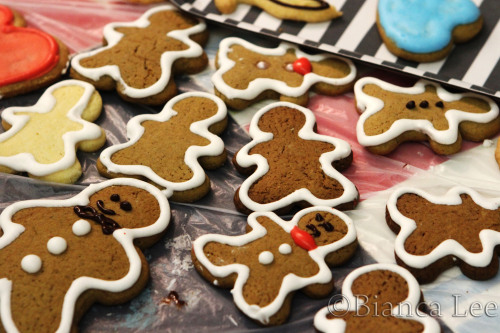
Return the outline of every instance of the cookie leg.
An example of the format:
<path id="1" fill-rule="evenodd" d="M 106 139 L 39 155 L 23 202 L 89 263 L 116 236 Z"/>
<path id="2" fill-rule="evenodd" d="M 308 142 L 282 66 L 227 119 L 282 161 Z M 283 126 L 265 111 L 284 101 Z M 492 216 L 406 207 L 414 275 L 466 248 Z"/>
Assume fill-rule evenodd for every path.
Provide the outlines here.
<path id="1" fill-rule="evenodd" d="M 93 152 L 99 149 L 105 144 L 106 140 L 106 136 L 105 132 L 101 127 L 101 135 L 99 138 L 92 140 L 86 140 L 79 143 L 78 149 L 85 152 Z"/>
<path id="2" fill-rule="evenodd" d="M 237 5 L 237 1 L 235 0 L 215 0 L 215 5 L 220 12 L 224 14 L 229 14 L 235 11 Z"/>
<path id="3" fill-rule="evenodd" d="M 75 163 L 70 167 L 64 170 L 59 171 L 45 176 L 37 176 L 30 174 L 28 175 L 32 178 L 50 182 L 53 182 L 67 184 L 71 184 L 75 183 L 82 174 L 82 170 L 81 165 L 78 160 L 75 160 Z"/>

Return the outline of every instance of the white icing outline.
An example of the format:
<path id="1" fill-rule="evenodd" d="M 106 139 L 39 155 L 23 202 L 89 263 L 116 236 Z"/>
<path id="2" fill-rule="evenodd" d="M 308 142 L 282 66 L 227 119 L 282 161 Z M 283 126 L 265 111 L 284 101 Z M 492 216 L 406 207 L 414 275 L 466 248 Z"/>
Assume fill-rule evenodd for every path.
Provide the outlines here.
<path id="1" fill-rule="evenodd" d="M 344 281 L 342 287 L 342 293 L 345 298 L 342 303 L 336 305 L 336 309 L 340 310 L 353 311 L 360 310 L 349 308 L 356 304 L 362 305 L 362 300 L 357 300 L 352 291 L 352 284 L 360 276 L 369 272 L 381 270 L 387 270 L 396 273 L 406 280 L 408 287 L 408 297 L 392 310 L 394 317 L 414 320 L 420 322 L 424 327 L 423 333 L 436 333 L 441 331 L 439 324 L 434 318 L 419 310 L 418 305 L 420 302 L 421 294 L 420 287 L 417 281 L 409 271 L 395 264 L 385 264 L 379 263 L 361 267 L 351 272 Z M 314 326 L 319 332 L 333 333 L 344 332 L 346 326 L 345 321 L 341 317 L 333 319 L 327 319 L 326 317 L 330 312 L 328 306 L 318 311 L 314 318 Z M 404 304 L 409 304 L 413 307 L 410 309 Z"/>
<path id="2" fill-rule="evenodd" d="M 133 186 L 147 191 L 157 199 L 160 209 L 160 215 L 155 223 L 145 227 L 132 229 L 124 228 L 115 230 L 112 236 L 123 246 L 130 263 L 130 269 L 124 277 L 115 281 L 107 281 L 89 277 L 80 277 L 73 281 L 65 296 L 61 316 L 61 322 L 57 332 L 69 332 L 72 325 L 76 302 L 79 296 L 87 290 L 94 289 L 112 292 L 121 292 L 133 286 L 140 276 L 141 268 L 141 258 L 133 243 L 134 239 L 148 237 L 159 234 L 167 228 L 171 215 L 168 201 L 158 188 L 145 182 L 129 178 L 118 178 L 95 184 L 90 185 L 74 197 L 63 200 L 54 200 L 46 199 L 22 201 L 14 203 L 6 208 L 0 216 L 0 228 L 5 232 L 0 238 L 0 249 L 9 245 L 24 231 L 25 227 L 12 222 L 12 216 L 20 210 L 36 206 L 53 207 L 67 207 L 79 205 L 87 205 L 91 195 L 109 186 L 118 185 Z M 2 277 L 0 281 L 0 311 L 2 324 L 7 332 L 18 332 L 11 315 L 10 304 L 12 281 Z"/>
<path id="3" fill-rule="evenodd" d="M 88 68 L 80 65 L 80 60 L 89 57 L 113 47 L 119 42 L 124 35 L 116 31 L 115 28 L 129 27 L 144 28 L 150 25 L 149 17 L 156 13 L 163 11 L 173 11 L 178 12 L 175 7 L 168 5 L 164 5 L 155 7 L 147 11 L 139 18 L 132 22 L 116 22 L 108 24 L 104 27 L 103 32 L 104 37 L 108 43 L 108 45 L 86 52 L 75 55 L 71 61 L 71 66 L 80 74 L 96 82 L 105 75 L 109 76 L 120 85 L 124 88 L 119 90 L 123 94 L 135 99 L 145 98 L 159 94 L 164 90 L 171 78 L 171 72 L 173 63 L 177 60 L 183 58 L 195 58 L 201 56 L 204 52 L 202 47 L 197 43 L 190 39 L 189 36 L 205 31 L 206 25 L 203 21 L 196 19 L 199 23 L 189 28 L 180 30 L 173 30 L 167 33 L 166 36 L 177 39 L 188 46 L 187 50 L 171 51 L 166 51 L 161 55 L 160 64 L 162 73 L 159 79 L 152 85 L 145 88 L 135 88 L 126 84 L 121 75 L 118 65 L 108 65 L 96 68 Z"/>
<path id="4" fill-rule="evenodd" d="M 255 212 L 248 216 L 248 225 L 253 229 L 244 235 L 232 236 L 213 234 L 207 234 L 200 237 L 193 242 L 193 249 L 198 262 L 216 278 L 224 278 L 234 273 L 238 275 L 231 293 L 236 306 L 247 316 L 264 324 L 268 323 L 270 318 L 280 310 L 287 296 L 292 292 L 316 283 L 328 283 L 332 278 L 331 270 L 325 262 L 325 258 L 328 254 L 336 251 L 356 241 L 356 233 L 353 222 L 346 214 L 329 207 L 311 207 L 300 211 L 289 221 L 283 220 L 272 212 Z M 216 266 L 206 257 L 203 251 L 206 244 L 210 242 L 216 242 L 233 246 L 243 246 L 266 235 L 268 231 L 256 219 L 261 216 L 267 217 L 277 224 L 288 233 L 295 227 L 303 216 L 311 212 L 320 212 L 322 211 L 332 214 L 343 220 L 347 228 L 347 233 L 343 238 L 333 243 L 318 247 L 308 252 L 312 260 L 316 262 L 319 267 L 318 273 L 310 277 L 299 277 L 294 274 L 289 274 L 284 277 L 280 290 L 276 298 L 269 304 L 264 307 L 248 304 L 243 297 L 243 288 L 249 276 L 249 267 L 242 264 L 231 264 L 224 266 Z"/>
<path id="5" fill-rule="evenodd" d="M 350 145 L 346 141 L 329 136 L 318 134 L 314 132 L 314 127 L 316 120 L 313 112 L 308 109 L 289 102 L 277 102 L 268 105 L 258 111 L 252 119 L 250 124 L 249 133 L 253 140 L 249 143 L 242 147 L 236 156 L 236 161 L 239 166 L 245 168 L 257 165 L 255 172 L 246 179 L 242 184 L 239 190 L 239 199 L 244 206 L 253 211 L 275 211 L 301 201 L 306 201 L 315 206 L 327 206 L 334 207 L 344 203 L 350 202 L 358 198 L 358 192 L 354 184 L 339 172 L 332 165 L 333 161 L 348 157 L 351 153 Z M 259 129 L 258 124 L 260 119 L 264 114 L 272 109 L 279 107 L 290 107 L 303 113 L 306 119 L 303 127 L 299 130 L 298 135 L 301 139 L 320 141 L 329 143 L 335 146 L 335 150 L 321 154 L 319 160 L 322 168 L 326 175 L 337 180 L 344 187 L 344 192 L 340 197 L 332 199 L 320 199 L 314 196 L 308 189 L 304 188 L 299 189 L 277 201 L 272 202 L 265 204 L 261 204 L 254 201 L 248 196 L 248 191 L 252 185 L 269 171 L 269 165 L 265 157 L 259 154 L 253 154 L 249 155 L 249 151 L 258 144 L 269 141 L 273 139 L 273 134 L 268 132 L 264 132 Z"/>
<path id="6" fill-rule="evenodd" d="M 387 204 L 387 208 L 392 220 L 401 227 L 401 229 L 395 240 L 395 253 L 404 263 L 413 268 L 421 269 L 426 267 L 438 260 L 447 256 L 451 256 L 458 257 L 469 265 L 476 267 L 485 267 L 491 263 L 492 259 L 496 257 L 495 248 L 500 242 L 500 232 L 489 229 L 484 229 L 479 232 L 479 238 L 483 247 L 483 251 L 478 253 L 473 253 L 468 251 L 459 243 L 456 240 L 448 239 L 441 243 L 427 255 L 413 255 L 405 251 L 404 245 L 407 239 L 416 228 L 415 221 L 401 214 L 397 209 L 397 199 L 404 194 L 415 194 L 433 203 L 441 205 L 458 205 L 462 203 L 460 194 L 468 194 L 477 205 L 489 210 L 494 210 L 500 207 L 500 198 L 488 198 L 484 197 L 477 192 L 469 188 L 461 186 L 452 187 L 445 195 L 434 196 L 420 189 L 404 188 L 397 189 L 390 197 Z"/>
<path id="7" fill-rule="evenodd" d="M 394 139 L 405 132 L 412 131 L 417 131 L 428 135 L 430 139 L 444 145 L 449 145 L 455 143 L 458 138 L 458 128 L 460 123 L 464 121 L 470 121 L 478 123 L 488 123 L 499 116 L 499 109 L 497 104 L 491 99 L 487 97 L 472 93 L 453 94 L 447 91 L 437 83 L 425 80 L 420 80 L 412 87 L 400 87 L 372 77 L 366 77 L 357 81 L 354 87 L 354 91 L 357 103 L 357 107 L 362 113 L 357 123 L 356 130 L 358 142 L 364 146 L 374 146 L 383 144 Z M 387 91 L 412 95 L 425 92 L 425 86 L 431 85 L 435 87 L 437 94 L 442 101 L 449 102 L 456 101 L 464 97 L 472 97 L 483 100 L 490 105 L 490 111 L 483 113 L 472 113 L 454 109 L 446 110 L 445 117 L 449 124 L 449 130 L 436 130 L 430 121 L 422 119 L 413 120 L 409 119 L 397 119 L 386 132 L 376 135 L 367 135 L 364 130 L 365 121 L 374 114 L 382 110 L 384 106 L 384 102 L 380 99 L 369 95 L 363 92 L 363 87 L 367 84 L 374 84 Z"/>
<path id="8" fill-rule="evenodd" d="M 204 156 L 220 156 L 224 151 L 224 143 L 220 137 L 210 132 L 209 127 L 214 124 L 223 120 L 227 117 L 227 110 L 226 106 L 222 100 L 214 95 L 202 92 L 189 92 L 177 96 L 169 101 L 160 113 L 156 114 L 145 114 L 133 117 L 127 124 L 127 137 L 129 141 L 124 143 L 111 146 L 102 151 L 100 158 L 103 165 L 111 172 L 129 175 L 140 175 L 149 179 L 160 186 L 165 187 L 163 192 L 167 197 L 171 197 L 174 191 L 180 192 L 201 186 L 205 181 L 206 175 L 197 158 Z M 145 131 L 141 123 L 148 120 L 159 122 L 165 122 L 178 114 L 173 109 L 176 103 L 184 99 L 195 97 L 206 98 L 212 100 L 218 107 L 217 113 L 211 117 L 195 122 L 190 125 L 190 129 L 192 133 L 199 135 L 210 141 L 209 145 L 203 146 L 192 145 L 185 151 L 184 162 L 193 171 L 193 177 L 187 181 L 181 182 L 173 182 L 163 179 L 152 170 L 149 166 L 141 165 L 119 165 L 111 161 L 111 156 L 118 151 L 129 147 L 135 144 L 141 138 Z"/>
<path id="9" fill-rule="evenodd" d="M 229 37 L 222 40 L 219 45 L 218 60 L 219 69 L 212 75 L 212 82 L 217 90 L 229 99 L 237 99 L 251 100 L 257 97 L 261 93 L 267 90 L 273 90 L 284 96 L 297 97 L 304 95 L 314 84 L 321 82 L 337 86 L 349 84 L 356 78 L 356 68 L 351 60 L 342 58 L 326 53 L 315 55 L 308 54 L 302 51 L 295 45 L 283 42 L 277 47 L 273 49 L 261 47 L 236 37 Z M 236 63 L 227 57 L 231 47 L 234 43 L 254 52 L 269 56 L 283 56 L 290 49 L 295 49 L 296 58 L 305 57 L 312 61 L 317 62 L 329 58 L 337 59 L 346 63 L 350 69 L 350 73 L 346 76 L 342 78 L 332 78 L 324 77 L 312 72 L 305 74 L 301 86 L 297 87 L 288 86 L 286 82 L 274 79 L 266 78 L 259 78 L 250 82 L 246 89 L 235 89 L 224 82 L 223 75 L 234 67 Z"/>
<path id="10" fill-rule="evenodd" d="M 73 107 L 69 109 L 66 115 L 69 119 L 82 125 L 82 130 L 66 132 L 62 137 L 64 144 L 64 156 L 59 160 L 53 163 L 46 164 L 37 162 L 32 154 L 27 152 L 9 156 L 0 156 L 0 165 L 8 167 L 17 171 L 23 171 L 39 177 L 47 175 L 70 168 L 77 160 L 76 147 L 79 142 L 89 140 L 94 140 L 100 138 L 102 134 L 101 128 L 97 125 L 91 122 L 82 119 L 81 116 L 96 89 L 90 84 L 82 81 L 74 80 L 65 80 L 51 86 L 44 92 L 35 105 L 31 106 L 21 107 L 16 106 L 7 108 L 2 112 L 2 118 L 12 126 L 8 131 L 0 134 L 0 142 L 4 142 L 19 132 L 30 120 L 30 115 L 16 115 L 15 113 L 23 112 L 40 113 L 38 114 L 49 113 L 53 109 L 56 104 L 56 100 L 52 93 L 56 90 L 65 87 L 78 86 L 84 89 L 83 95 Z"/>

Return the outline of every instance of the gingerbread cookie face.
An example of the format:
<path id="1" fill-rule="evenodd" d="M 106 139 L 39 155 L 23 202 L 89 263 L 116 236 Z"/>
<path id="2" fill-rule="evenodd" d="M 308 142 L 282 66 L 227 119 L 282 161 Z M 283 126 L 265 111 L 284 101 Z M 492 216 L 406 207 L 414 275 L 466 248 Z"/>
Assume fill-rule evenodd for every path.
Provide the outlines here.
<path id="1" fill-rule="evenodd" d="M 285 221 L 272 213 L 255 213 L 250 215 L 248 219 L 249 232 L 240 236 L 229 236 L 210 234 L 199 237 L 193 244 L 192 256 L 195 267 L 202 276 L 214 285 L 229 288 L 233 287 L 232 293 L 235 304 L 244 314 L 263 325 L 281 325 L 288 317 L 291 294 L 297 290 L 302 290 L 311 296 L 325 297 L 333 288 L 331 272 L 329 266 L 340 265 L 353 255 L 357 245 L 355 229 L 352 222 L 345 214 L 327 207 L 312 207 L 298 212 L 291 221 Z"/>
<path id="2" fill-rule="evenodd" d="M 500 122 L 498 105 L 489 98 L 470 93 L 458 94 L 449 93 L 439 85 L 428 81 L 421 80 L 410 88 L 395 86 L 375 78 L 367 77 L 356 82 L 355 89 L 355 95 L 358 108 L 362 113 L 358 121 L 356 130 L 358 142 L 372 152 L 378 154 L 388 154 L 397 148 L 399 144 L 408 141 L 428 141 L 432 150 L 439 154 L 452 154 L 460 151 L 462 139 L 474 141 L 481 141 L 494 135 L 500 130 Z"/>
<path id="3" fill-rule="evenodd" d="M 479 10 L 472 0 L 421 0 L 417 1 L 397 0 L 379 0 L 377 11 L 377 26 L 384 43 L 390 51 L 401 58 L 421 62 L 435 61 L 443 58 L 452 50 L 454 43 L 465 42 L 474 37 L 481 29 L 483 21 Z"/>
<path id="4" fill-rule="evenodd" d="M 313 113 L 309 110 L 290 103 L 281 102 L 268 105 L 255 114 L 251 122 L 249 132 L 253 140 L 239 150 L 233 159 L 233 163 L 240 172 L 249 176 L 242 184 L 235 196 L 235 205 L 238 210 L 247 214 L 252 211 L 273 211 L 281 213 L 287 212 L 295 205 L 320 205 L 345 209 L 353 209 L 357 202 L 358 194 L 355 185 L 342 175 L 338 170 L 345 170 L 352 163 L 352 154 L 349 144 L 342 140 L 315 133 L 315 119 Z"/>
<path id="5" fill-rule="evenodd" d="M 202 168 L 213 169 L 225 164 L 226 156 L 223 141 L 215 134 L 220 134 L 227 125 L 227 110 L 223 102 L 216 97 L 207 93 L 193 92 L 180 95 L 169 101 L 160 114 L 146 114 L 134 117 L 127 125 L 127 135 L 130 141 L 109 147 L 102 152 L 98 164 L 98 170 L 104 175 L 110 177 L 126 176 L 131 177 L 143 177 L 163 188 L 166 195 L 177 201 L 194 201 L 205 195 L 210 190 L 210 181 Z"/>
<path id="6" fill-rule="evenodd" d="M 33 330 L 50 332 L 75 330 L 79 317 L 95 301 L 115 304 L 127 301 L 139 293 L 147 282 L 148 270 L 144 256 L 134 243 L 143 247 L 157 241 L 168 226 L 170 215 L 168 201 L 158 189 L 144 182 L 131 179 L 118 179 L 90 186 L 75 197 L 65 200 L 33 200 L 16 203 L 6 208 L 0 216 L 0 224 L 3 234 L 0 240 L 1 273 L 0 282 L 0 295 L 2 299 L 0 312 L 3 328 L 7 331 L 28 331 Z"/>
<path id="7" fill-rule="evenodd" d="M 327 333 L 368 332 L 419 332 L 436 333 L 441 331 L 438 322 L 433 318 L 420 311 L 419 307 L 422 303 L 420 287 L 416 279 L 405 269 L 393 264 L 374 264 L 361 267 L 350 273 L 343 282 L 342 291 L 343 298 L 341 303 L 334 303 L 320 310 L 314 318 L 314 326 L 318 331 Z"/>
<path id="8" fill-rule="evenodd" d="M 216 64 L 218 69 L 212 77 L 216 95 L 222 98 L 229 107 L 240 110 L 257 101 L 269 98 L 292 102 L 305 106 L 308 101 L 309 90 L 328 95 L 340 94 L 351 89 L 356 75 L 356 69 L 351 61 L 326 54 L 312 55 L 304 53 L 291 44 L 283 43 L 275 49 L 260 47 L 238 38 L 230 37 L 221 41 Z"/>
<path id="9" fill-rule="evenodd" d="M 65 183 L 75 183 L 82 173 L 81 166 L 76 157 L 76 149 L 88 152 L 98 150 L 106 141 L 104 130 L 92 122 L 98 118 L 101 112 L 102 104 L 101 98 L 92 85 L 81 81 L 73 80 L 66 80 L 58 83 L 48 88 L 35 105 L 27 107 L 12 107 L 5 109 L 2 113 L 2 124 L 7 131 L 0 135 L 0 171 L 9 173 L 26 172 L 32 177 L 44 180 Z"/>
<path id="10" fill-rule="evenodd" d="M 10 8 L 0 5 L 0 46 L 0 68 L 2 68 L 0 75 L 0 97 L 9 97 L 28 92 L 48 85 L 58 79 L 66 68 L 68 60 L 68 51 L 66 47 L 50 35 L 36 29 L 25 27 L 25 21 L 19 13 L 13 12 Z"/>
<path id="11" fill-rule="evenodd" d="M 218 10 L 224 14 L 228 14 L 234 12 L 238 4 L 241 3 L 249 4 L 260 8 L 272 15 L 278 18 L 291 20 L 313 22 L 319 22 L 333 19 L 342 15 L 334 6 L 323 0 L 215 0 L 215 4 Z"/>
<path id="12" fill-rule="evenodd" d="M 121 97 L 128 101 L 156 105 L 163 104 L 177 93 L 173 77 L 174 73 L 195 73 L 204 69 L 208 61 L 206 55 L 199 43 L 204 43 L 208 37 L 205 24 L 177 11 L 171 6 L 157 6 L 148 11 L 136 21 L 129 23 L 116 23 L 108 24 L 104 29 L 104 38 L 108 45 L 92 51 L 76 55 L 72 60 L 71 77 L 88 81 L 95 85 L 98 89 L 109 90 L 116 88 Z"/>
<path id="13" fill-rule="evenodd" d="M 395 253 L 398 263 L 405 266 L 423 283 L 431 282 L 443 271 L 455 265 L 459 266 L 462 272 L 471 279 L 484 280 L 495 276 L 498 270 L 498 259 L 494 249 L 500 242 L 500 228 L 498 224 L 498 218 L 500 202 L 498 198 L 486 198 L 471 189 L 463 187 L 454 187 L 445 196 L 433 196 L 421 190 L 405 188 L 399 189 L 392 194 L 387 204 L 386 222 L 397 235 L 395 247 Z"/>

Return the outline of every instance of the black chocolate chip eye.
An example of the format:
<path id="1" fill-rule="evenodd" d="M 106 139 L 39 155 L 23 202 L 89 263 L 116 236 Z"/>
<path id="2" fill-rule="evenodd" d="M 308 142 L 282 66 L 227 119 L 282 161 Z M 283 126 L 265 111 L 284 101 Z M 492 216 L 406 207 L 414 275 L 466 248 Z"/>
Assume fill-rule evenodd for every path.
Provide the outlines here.
<path id="1" fill-rule="evenodd" d="M 320 213 L 317 213 L 315 217 L 315 220 L 319 222 L 323 221 L 324 219 Z"/>
<path id="2" fill-rule="evenodd" d="M 117 194 L 113 194 L 110 196 L 110 200 L 114 202 L 119 202 L 120 200 L 120 196 Z"/>
<path id="3" fill-rule="evenodd" d="M 324 222 L 324 223 L 319 224 L 319 226 L 324 228 L 326 230 L 324 231 L 330 232 L 334 230 L 334 228 L 332 224 L 328 222 Z"/>
<path id="4" fill-rule="evenodd" d="M 132 206 L 129 201 L 124 201 L 120 203 L 120 208 L 125 211 L 130 211 L 132 210 Z"/>
<path id="5" fill-rule="evenodd" d="M 436 102 L 435 106 L 441 108 L 445 107 L 444 106 L 444 103 L 441 101 L 437 101 L 439 102 Z"/>
<path id="6" fill-rule="evenodd" d="M 428 101 L 424 100 L 425 101 L 421 101 L 419 105 L 421 108 L 427 108 L 429 105 Z"/>
<path id="7" fill-rule="evenodd" d="M 321 233 L 313 224 L 308 224 L 307 223 L 306 228 L 312 231 L 313 232 L 312 235 L 314 237 L 318 237 L 322 234 Z"/>
<path id="8" fill-rule="evenodd" d="M 410 109 L 414 109 L 416 105 L 415 103 L 416 102 L 412 100 L 408 102 L 407 101 L 406 108 L 412 110 Z"/>

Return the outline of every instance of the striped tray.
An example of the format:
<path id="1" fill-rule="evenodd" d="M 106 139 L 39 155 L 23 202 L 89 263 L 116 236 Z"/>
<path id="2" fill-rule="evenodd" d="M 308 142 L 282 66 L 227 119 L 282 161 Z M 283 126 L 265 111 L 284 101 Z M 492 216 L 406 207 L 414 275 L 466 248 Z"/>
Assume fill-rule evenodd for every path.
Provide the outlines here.
<path id="1" fill-rule="evenodd" d="M 198 16 L 230 26 L 274 37 L 282 40 L 304 45 L 324 51 L 338 54 L 358 60 L 440 82 L 500 98 L 500 11 L 499 0 L 472 0 L 479 6 L 484 18 L 484 27 L 480 34 L 468 43 L 457 45 L 447 58 L 437 62 L 420 64 L 395 57 L 386 48 L 378 34 L 375 22 L 377 0 L 334 0 L 333 4 L 344 13 L 342 18 L 320 23 L 304 23 L 277 19 L 255 7 L 242 4 L 231 15 L 223 15 L 218 12 L 212 0 L 170 0 L 183 10 Z"/>

